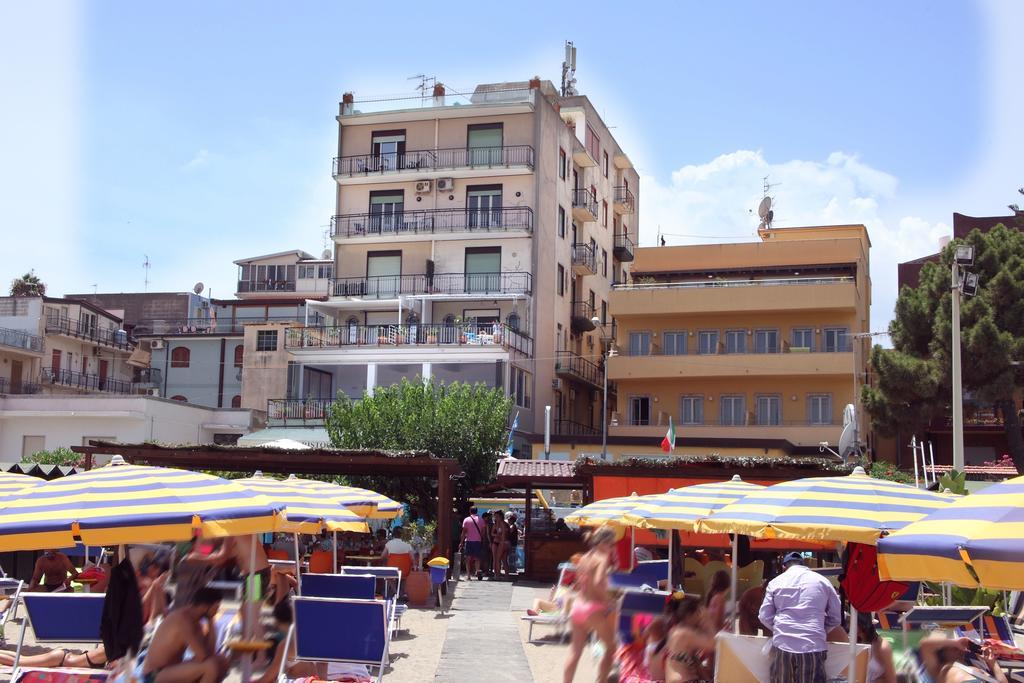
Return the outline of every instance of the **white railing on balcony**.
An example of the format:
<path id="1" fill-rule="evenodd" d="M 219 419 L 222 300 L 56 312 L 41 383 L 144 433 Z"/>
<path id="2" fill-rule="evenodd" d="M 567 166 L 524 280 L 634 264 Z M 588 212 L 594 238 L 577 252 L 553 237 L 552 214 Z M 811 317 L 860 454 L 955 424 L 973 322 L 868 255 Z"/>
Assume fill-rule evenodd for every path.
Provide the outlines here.
<path id="1" fill-rule="evenodd" d="M 674 282 L 634 282 L 630 284 L 614 284 L 613 288 L 618 291 L 670 289 L 696 289 L 742 287 L 758 287 L 807 285 L 853 284 L 855 280 L 854 276 L 830 276 L 825 277 L 753 279 L 733 280 L 717 280 Z"/>

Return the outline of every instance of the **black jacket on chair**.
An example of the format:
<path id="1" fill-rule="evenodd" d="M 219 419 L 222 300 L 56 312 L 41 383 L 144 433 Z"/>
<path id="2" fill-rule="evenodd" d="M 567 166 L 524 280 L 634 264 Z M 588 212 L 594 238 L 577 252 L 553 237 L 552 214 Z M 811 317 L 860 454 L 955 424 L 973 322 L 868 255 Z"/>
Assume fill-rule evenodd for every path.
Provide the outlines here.
<path id="1" fill-rule="evenodd" d="M 129 653 L 138 653 L 144 634 L 142 602 L 133 565 L 126 559 L 112 569 L 103 608 L 100 633 L 108 662 L 123 657 Z"/>

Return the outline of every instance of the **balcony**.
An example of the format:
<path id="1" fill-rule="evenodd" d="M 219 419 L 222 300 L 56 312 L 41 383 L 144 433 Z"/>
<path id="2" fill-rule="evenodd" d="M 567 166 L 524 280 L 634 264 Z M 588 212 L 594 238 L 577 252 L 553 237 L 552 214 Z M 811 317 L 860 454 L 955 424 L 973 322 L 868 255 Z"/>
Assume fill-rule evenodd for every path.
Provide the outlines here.
<path id="1" fill-rule="evenodd" d="M 621 262 L 632 262 L 634 259 L 634 244 L 626 233 L 616 234 L 614 238 L 613 257 Z"/>
<path id="2" fill-rule="evenodd" d="M 729 280 L 709 280 L 670 283 L 660 282 L 621 284 L 614 286 L 610 304 L 612 310 L 627 311 L 632 315 L 677 315 L 684 311 L 688 314 L 785 311 L 856 310 L 860 298 L 854 278 L 847 276 Z"/>
<path id="3" fill-rule="evenodd" d="M 280 292 L 296 292 L 296 282 L 293 280 L 269 280 L 263 281 L 239 280 L 237 284 L 237 293 L 257 293 Z"/>
<path id="4" fill-rule="evenodd" d="M 275 426 L 322 425 L 329 414 L 335 399 L 331 398 L 307 398 L 303 399 L 267 399 L 267 414 L 268 424 Z"/>
<path id="5" fill-rule="evenodd" d="M 613 210 L 618 214 L 632 214 L 635 210 L 635 201 L 633 193 L 625 186 L 614 187 L 613 198 Z"/>
<path id="6" fill-rule="evenodd" d="M 113 331 L 108 329 L 101 329 L 94 323 L 55 316 L 47 316 L 45 326 L 46 334 L 56 334 L 91 341 L 97 344 L 123 350 L 131 350 L 133 346 L 129 341 L 127 333 L 122 330 Z"/>
<path id="7" fill-rule="evenodd" d="M 94 391 L 121 394 L 134 394 L 132 382 L 88 373 L 84 373 L 62 369 L 43 368 L 41 374 L 42 383 L 57 386 L 85 391 Z"/>
<path id="8" fill-rule="evenodd" d="M 343 297 L 354 297 L 372 299 L 395 299 L 400 295 L 423 294 L 428 293 L 426 274 L 412 274 L 410 275 L 394 275 L 359 277 L 331 278 L 329 290 L 332 296 Z"/>
<path id="9" fill-rule="evenodd" d="M 400 296 L 435 294 L 444 295 L 464 295 L 468 298 L 491 295 L 524 295 L 532 293 L 532 275 L 528 272 L 510 272 L 488 273 L 446 273 L 358 277 L 332 278 L 330 290 L 333 296 L 373 299 L 395 299 Z"/>
<path id="10" fill-rule="evenodd" d="M 425 177 L 439 177 L 457 171 L 462 171 L 463 175 L 476 176 L 493 174 L 495 169 L 499 169 L 504 173 L 515 171 L 526 173 L 532 171 L 534 164 L 534 149 L 528 145 L 511 145 L 496 147 L 468 147 L 407 151 L 400 153 L 370 154 L 336 157 L 333 162 L 333 176 L 339 182 L 379 182 L 383 179 L 406 175 L 421 179 Z"/>
<path id="11" fill-rule="evenodd" d="M 285 336 L 285 348 L 294 350 L 317 349 L 339 349 L 369 347 L 416 346 L 449 348 L 454 347 L 478 348 L 485 347 L 499 347 L 529 357 L 533 357 L 533 340 L 527 335 L 504 324 L 442 324 L 419 323 L 398 325 L 373 325 L 317 326 L 287 328 Z"/>
<path id="12" fill-rule="evenodd" d="M 239 335 L 244 333 L 244 325 L 252 323 L 285 322 L 298 322 L 295 316 L 254 316 L 250 318 L 233 319 L 212 317 L 175 319 L 148 319 L 142 320 L 132 328 L 132 335 L 136 337 L 145 336 L 168 335 L 178 336 L 197 335 Z"/>
<path id="13" fill-rule="evenodd" d="M 768 425 L 749 424 L 735 425 L 721 425 L 706 415 L 704 423 L 694 424 L 675 421 L 677 435 L 683 438 L 712 439 L 750 439 L 753 446 L 768 440 L 786 440 L 795 445 L 816 447 L 822 442 L 836 443 L 842 430 L 842 423 L 820 424 L 804 421 L 789 421 Z M 613 437 L 629 437 L 660 440 L 665 434 L 668 418 L 665 413 L 660 413 L 658 417 L 645 425 L 624 424 L 620 415 L 619 424 L 609 427 L 609 434 Z"/>
<path id="14" fill-rule="evenodd" d="M 854 368 L 854 354 L 850 352 L 804 353 L 775 353 L 658 355 L 656 345 L 652 344 L 650 349 L 656 353 L 643 355 L 618 355 L 611 360 L 609 366 L 609 378 L 619 380 L 642 379 L 646 380 L 711 377 L 853 376 Z"/>
<path id="15" fill-rule="evenodd" d="M 597 271 L 597 267 L 595 249 L 589 245 L 577 243 L 572 246 L 572 268 L 574 273 L 581 276 L 594 275 Z"/>
<path id="16" fill-rule="evenodd" d="M 136 368 L 133 374 L 133 383 L 137 389 L 150 388 L 159 388 L 162 383 L 162 371 L 158 368 Z"/>
<path id="17" fill-rule="evenodd" d="M 571 305 L 571 325 L 573 330 L 579 332 L 586 332 L 594 330 L 596 326 L 593 320 L 596 316 L 595 307 L 592 303 L 586 301 L 574 300 Z"/>
<path id="18" fill-rule="evenodd" d="M 589 168 L 598 166 L 597 154 L 593 153 L 573 134 L 573 150 L 572 155 L 574 164 L 582 168 Z"/>
<path id="19" fill-rule="evenodd" d="M 572 203 L 573 219 L 579 222 L 596 222 L 598 219 L 598 209 L 596 197 L 591 193 L 589 189 L 581 188 L 572 190 Z"/>
<path id="20" fill-rule="evenodd" d="M 582 357 L 571 351 L 558 351 L 556 355 L 555 374 L 560 377 L 586 383 L 596 388 L 603 388 L 603 372 L 599 364 Z"/>
<path id="21" fill-rule="evenodd" d="M 555 421 L 553 426 L 555 434 L 563 436 L 585 436 L 592 437 L 601 435 L 601 428 L 587 425 L 575 421 L 559 419 Z"/>
<path id="22" fill-rule="evenodd" d="M 43 338 L 39 336 L 23 331 L 4 328 L 0 328 L 0 346 L 30 353 L 42 353 L 43 349 Z"/>
<path id="23" fill-rule="evenodd" d="M 40 392 L 41 388 L 39 384 L 26 382 L 20 380 L 12 381 L 4 377 L 0 377 L 0 395 L 7 394 L 17 395 L 36 394 Z"/>
<path id="24" fill-rule="evenodd" d="M 534 214 L 530 207 L 519 206 L 484 210 L 477 210 L 460 208 L 446 209 L 408 210 L 388 215 L 365 213 L 332 216 L 331 225 L 332 235 L 337 239 L 389 236 L 400 238 L 413 238 L 418 235 L 431 236 L 442 234 L 469 233 L 479 236 L 485 236 L 491 233 L 505 234 L 515 232 L 532 233 Z"/>

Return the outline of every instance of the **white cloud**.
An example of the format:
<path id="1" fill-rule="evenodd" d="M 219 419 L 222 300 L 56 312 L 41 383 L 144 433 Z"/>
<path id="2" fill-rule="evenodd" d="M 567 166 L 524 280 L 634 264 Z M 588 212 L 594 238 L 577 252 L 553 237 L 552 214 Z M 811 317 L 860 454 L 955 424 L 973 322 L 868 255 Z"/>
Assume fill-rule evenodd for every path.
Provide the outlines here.
<path id="1" fill-rule="evenodd" d="M 896 213 L 899 182 L 893 175 L 867 165 L 853 155 L 839 151 L 831 153 L 824 161 L 790 160 L 775 164 L 765 159 L 761 151 L 739 150 L 716 158 L 704 164 L 687 165 L 672 173 L 667 185 L 650 176 L 641 179 L 641 245 L 655 245 L 659 228 L 669 244 L 756 240 L 757 217 L 756 208 L 762 196 L 764 177 L 772 186 L 768 193 L 775 199 L 775 222 L 776 227 L 860 223 L 866 225 L 873 244 L 871 270 L 873 285 L 872 330 L 883 331 L 890 320 L 897 293 L 897 263 L 936 252 L 939 238 L 952 232 L 947 225 Z"/>
<path id="2" fill-rule="evenodd" d="M 181 169 L 187 171 L 196 169 L 204 166 L 210 163 L 212 156 L 208 150 L 202 147 L 188 162 L 182 165 Z"/>

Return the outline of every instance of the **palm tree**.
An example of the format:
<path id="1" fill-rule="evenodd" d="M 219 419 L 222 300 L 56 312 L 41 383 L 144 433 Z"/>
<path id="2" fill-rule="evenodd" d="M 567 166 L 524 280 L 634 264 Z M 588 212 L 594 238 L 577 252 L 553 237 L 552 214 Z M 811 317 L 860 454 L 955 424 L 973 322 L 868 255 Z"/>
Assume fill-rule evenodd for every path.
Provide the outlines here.
<path id="1" fill-rule="evenodd" d="M 13 280 L 11 284 L 10 292 L 11 296 L 45 296 L 46 286 L 32 270 L 20 277 Z"/>

